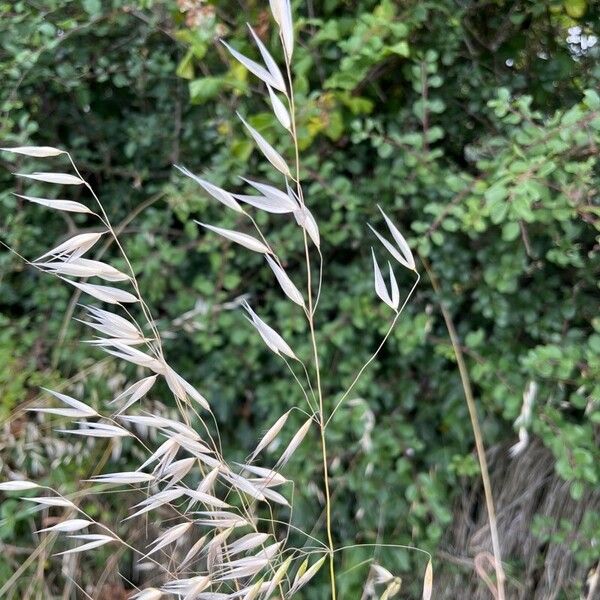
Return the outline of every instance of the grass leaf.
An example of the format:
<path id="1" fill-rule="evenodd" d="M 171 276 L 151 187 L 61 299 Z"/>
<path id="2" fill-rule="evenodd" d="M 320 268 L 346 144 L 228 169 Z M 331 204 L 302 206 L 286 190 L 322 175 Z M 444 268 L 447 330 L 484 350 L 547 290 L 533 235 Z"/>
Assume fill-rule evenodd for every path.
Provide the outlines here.
<path id="1" fill-rule="evenodd" d="M 251 455 L 248 462 L 252 462 L 260 452 L 270 444 L 277 436 L 285 424 L 291 411 L 288 411 L 276 420 L 276 421 L 267 431 Z"/>
<path id="2" fill-rule="evenodd" d="M 41 198 L 23 195 L 14 193 L 15 196 L 30 202 L 45 206 L 52 209 L 68 212 L 93 214 L 89 208 L 78 202 L 66 200 L 50 199 Z"/>
<path id="3" fill-rule="evenodd" d="M 433 582 L 433 573 L 432 564 L 431 560 L 429 560 L 426 568 L 423 585 L 422 600 L 430 600 L 432 596 Z"/>
<path id="4" fill-rule="evenodd" d="M 15 176 L 21 177 L 38 181 L 66 185 L 81 185 L 85 182 L 80 178 L 73 175 L 61 173 L 35 172 L 31 174 L 14 173 Z"/>
<path id="5" fill-rule="evenodd" d="M 7 481 L 0 483 L 0 491 L 20 491 L 32 489 L 40 487 L 39 485 L 33 482 L 25 480 L 14 480 L 10 481 Z"/>
<path id="6" fill-rule="evenodd" d="M 218 234 L 253 251 L 263 253 L 270 253 L 269 249 L 260 241 L 250 235 L 227 229 L 210 225 L 195 220 L 197 224 Z"/>
<path id="7" fill-rule="evenodd" d="M 291 174 L 287 165 L 287 164 L 283 158 L 267 141 L 263 136 L 244 120 L 239 113 L 237 113 L 242 122 L 262 152 L 270 163 L 279 171 L 287 177 L 291 177 Z"/>
<path id="8" fill-rule="evenodd" d="M 372 248 L 372 255 L 374 275 L 374 284 L 375 290 L 378 296 L 382 301 L 393 309 L 396 309 L 389 295 L 382 275 L 373 250 Z"/>
<path id="9" fill-rule="evenodd" d="M 275 61 L 265 46 L 249 24 L 247 24 L 253 38 L 261 54 L 263 60 L 274 82 L 273 87 L 286 94 L 286 88 L 284 79 L 280 70 Z M 266 82 L 268 86 L 268 82 Z"/>
<path id="10" fill-rule="evenodd" d="M 56 257 L 56 258 L 65 256 L 78 257 L 82 255 L 96 243 L 105 232 L 100 232 L 98 233 L 89 233 L 79 234 L 69 239 L 50 250 L 36 259 L 36 262 L 41 260 L 50 256 Z"/>
<path id="11" fill-rule="evenodd" d="M 287 109 L 283 103 L 278 97 L 270 86 L 267 86 L 273 110 L 276 117 L 280 123 L 286 130 L 291 131 L 291 119 Z"/>
<path id="12" fill-rule="evenodd" d="M 226 206 L 237 212 L 244 212 L 232 194 L 191 173 L 187 168 L 177 165 L 174 166 L 185 175 L 193 179 L 197 183 L 209 194 Z"/>
<path id="13" fill-rule="evenodd" d="M 75 287 L 99 300 L 110 304 L 133 303 L 138 302 L 138 298 L 129 292 L 111 286 L 97 285 L 96 284 L 80 283 L 71 280 L 63 279 Z"/>
<path id="14" fill-rule="evenodd" d="M 0 150 L 25 155 L 31 157 L 40 158 L 51 157 L 66 153 L 65 151 L 53 147 L 45 146 L 20 146 L 22 147 L 4 148 L 0 148 Z"/>
<path id="15" fill-rule="evenodd" d="M 279 89 L 281 88 L 281 84 L 269 71 L 259 64 L 245 56 L 233 48 L 226 42 L 224 40 L 220 40 L 221 42 L 234 57 L 253 74 L 265 83 Z M 285 87 L 280 91 L 285 91 Z"/>

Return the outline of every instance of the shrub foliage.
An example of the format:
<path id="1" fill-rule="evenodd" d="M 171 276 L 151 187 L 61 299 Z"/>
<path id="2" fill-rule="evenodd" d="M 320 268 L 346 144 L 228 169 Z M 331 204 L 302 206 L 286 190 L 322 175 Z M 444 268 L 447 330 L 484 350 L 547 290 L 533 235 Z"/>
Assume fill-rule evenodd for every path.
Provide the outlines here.
<path id="1" fill-rule="evenodd" d="M 541 3 L 522 0 L 346 3 L 332 0 L 320 3 L 295 3 L 298 41 L 294 72 L 305 193 L 320 224 L 327 278 L 318 318 L 327 398 L 347 386 L 386 329 L 385 309 L 372 292 L 369 248 L 375 241 L 364 223 L 385 227 L 373 209 L 378 202 L 399 224 L 441 288 L 437 295 L 425 278 L 391 338 L 329 431 L 336 545 L 382 541 L 414 545 L 435 552 L 452 517 L 453 502 L 468 479 L 479 476 L 463 392 L 440 304 L 448 306 L 467 359 L 487 444 L 512 444 L 535 436 L 554 453 L 556 473 L 568 483 L 574 500 L 598 485 L 600 455 L 598 451 L 600 326 L 597 313 L 600 109 L 597 31 L 600 7 L 586 0 Z M 252 282 L 253 301 L 279 324 L 282 335 L 308 354 L 306 325 L 272 282 L 260 256 L 237 252 L 225 240 L 199 232 L 193 218 L 234 229 L 237 215 L 219 211 L 198 186 L 171 167 L 179 161 L 224 188 L 240 189 L 239 175 L 269 176 L 242 127 L 230 117 L 236 108 L 251 116 L 250 124 L 278 147 L 290 152 L 289 141 L 271 125 L 270 107 L 250 91 L 258 84 L 215 40 L 233 38 L 243 53 L 256 56 L 244 29 L 249 20 L 274 48 L 264 3 L 217 3 L 138 0 L 47 0 L 42 3 L 0 2 L 1 145 L 49 144 L 69 148 L 111 214 L 165 339 L 165 350 L 180 374 L 201 385 L 222 425 L 223 444 L 245 456 L 272 417 L 301 402 L 280 365 L 245 323 L 235 303 Z M 0 413 L 6 423 L 2 446 L 2 475 L 19 473 L 61 485 L 89 475 L 107 458 L 105 446 L 70 445 L 53 439 L 22 411 L 41 386 L 78 389 L 82 370 L 92 375 L 84 390 L 99 407 L 133 372 L 74 342 L 83 332 L 66 317 L 74 310 L 72 291 L 26 268 L 15 255 L 3 251 L 0 255 Z M 50 216 L 44 210 L 23 209 L 9 172 L 19 170 L 21 160 L 4 156 L 0 180 L 0 233 L 5 244 L 30 256 L 42 254 L 66 227 L 76 229 L 80 216 Z M 297 519 L 317 521 L 321 513 L 320 466 L 303 446 L 288 466 L 297 484 Z M 29 543 L 32 514 L 13 498 L 1 502 L 0 539 L 11 544 Z M 572 551 L 585 568 L 593 567 L 599 534 L 592 514 Z M 294 224 L 281 227 L 260 216 L 259 223 L 290 258 Z M 22 560 L 7 553 L 0 561 L 0 582 L 7 580 Z M 134 451 L 126 444 L 107 449 L 126 471 Z M 421 558 L 409 552 L 395 556 L 400 572 L 409 572 Z M 538 529 L 538 534 L 568 538 L 569 523 Z M 92 509 L 117 514 L 124 508 L 107 496 Z M 104 566 L 91 560 L 83 583 L 95 583 Z M 61 590 L 60 572 L 50 571 L 44 585 Z M 524 409 L 524 396 L 534 388 L 530 414 Z M 572 581 L 563 595 L 570 598 L 582 581 Z M 520 567 L 507 556 L 512 575 L 518 580 Z M 352 573 L 341 590 L 352 597 Z"/>

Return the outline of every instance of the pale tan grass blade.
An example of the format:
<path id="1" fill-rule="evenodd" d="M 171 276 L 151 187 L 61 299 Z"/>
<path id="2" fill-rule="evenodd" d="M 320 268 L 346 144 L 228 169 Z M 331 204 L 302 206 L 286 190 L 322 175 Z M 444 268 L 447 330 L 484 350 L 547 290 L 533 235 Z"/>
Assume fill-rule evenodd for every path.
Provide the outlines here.
<path id="1" fill-rule="evenodd" d="M 290 508 L 291 506 L 287 499 L 281 494 L 271 489 L 266 488 L 261 486 L 261 491 L 267 501 L 270 501 L 275 503 Z M 256 482 L 256 479 L 251 481 Z"/>
<path id="2" fill-rule="evenodd" d="M 229 545 L 227 551 L 228 556 L 234 556 L 241 553 L 252 550 L 259 546 L 263 545 L 271 536 L 265 533 L 249 533 Z"/>
<path id="3" fill-rule="evenodd" d="M 38 181 L 66 185 L 81 185 L 85 182 L 80 178 L 73 175 L 61 173 L 35 172 L 30 174 L 20 173 L 14 173 L 15 176 Z"/>
<path id="4" fill-rule="evenodd" d="M 7 481 L 0 483 L 0 491 L 10 492 L 11 491 L 21 491 L 38 488 L 40 487 L 39 484 L 30 481 L 24 480 L 14 480 L 10 481 Z"/>
<path id="5" fill-rule="evenodd" d="M 270 486 L 274 486 L 281 485 L 289 481 L 279 473 L 273 470 L 268 468 L 251 465 L 245 465 L 237 463 L 244 470 L 259 476 L 262 481 L 269 481 Z"/>
<path id="6" fill-rule="evenodd" d="M 252 309 L 246 301 L 242 304 L 251 317 L 250 321 L 255 327 L 269 348 L 278 355 L 280 353 L 296 360 L 299 360 L 291 348 L 280 335 L 271 327 L 264 322 Z"/>
<path id="7" fill-rule="evenodd" d="M 123 317 L 114 313 L 89 305 L 84 307 L 90 314 L 97 323 L 97 325 L 104 328 L 99 330 L 108 335 L 118 338 L 136 338 L 143 339 L 142 334 L 135 324 L 132 323 Z"/>
<path id="8" fill-rule="evenodd" d="M 80 429 L 72 430 L 57 430 L 58 432 L 63 433 L 82 436 L 86 437 L 99 438 L 130 437 L 131 433 L 120 427 L 113 425 L 102 423 L 92 423 L 79 421 L 78 424 L 82 426 Z"/>
<path id="9" fill-rule="evenodd" d="M 223 44 L 236 60 L 237 60 L 252 73 L 262 81 L 267 84 L 272 86 L 281 91 L 285 92 L 285 85 L 281 90 L 281 83 L 265 68 L 254 60 L 250 59 L 233 48 L 228 43 L 221 39 L 221 43 Z"/>
<path id="10" fill-rule="evenodd" d="M 131 519 L 156 509 L 181 497 L 184 493 L 184 489 L 172 489 L 154 495 L 135 506 L 142 506 L 142 508 L 123 520 L 123 521 L 127 521 Z"/>
<path id="11" fill-rule="evenodd" d="M 388 583 L 394 579 L 394 576 L 391 572 L 380 565 L 374 563 L 371 566 L 371 571 L 373 575 L 373 579 L 376 584 L 384 584 Z"/>
<path id="12" fill-rule="evenodd" d="M 75 506 L 72 502 L 60 496 L 54 497 L 48 497 L 26 498 L 20 498 L 27 501 L 32 502 L 46 506 L 57 507 L 63 507 L 74 508 Z"/>
<path id="13" fill-rule="evenodd" d="M 220 583 L 236 579 L 240 579 L 254 576 L 265 567 L 268 565 L 268 561 L 264 559 L 256 559 L 253 563 L 247 566 L 235 568 L 225 572 L 219 577 L 214 579 L 214 582 Z"/>
<path id="14" fill-rule="evenodd" d="M 433 571 L 432 564 L 431 560 L 429 560 L 426 568 L 423 585 L 422 600 L 431 600 L 433 587 Z"/>
<path id="15" fill-rule="evenodd" d="M 197 460 L 193 457 L 188 457 L 171 463 L 167 469 L 165 469 L 162 475 L 163 478 L 171 478 L 168 485 L 170 486 L 178 482 L 186 476 L 194 465 Z"/>
<path id="16" fill-rule="evenodd" d="M 388 260 L 388 266 L 390 282 L 391 296 L 393 307 L 396 311 L 398 309 L 400 300 L 399 287 L 391 265 Z"/>
<path id="17" fill-rule="evenodd" d="M 274 87 L 280 91 L 286 93 L 285 81 L 281 72 L 278 66 L 266 47 L 262 42 L 251 26 L 247 22 L 247 25 L 256 44 L 259 50 L 264 63 L 265 64 L 275 83 Z M 268 82 L 266 82 L 268 86 Z"/>
<path id="18" fill-rule="evenodd" d="M 283 453 L 277 463 L 275 468 L 278 468 L 286 464 L 299 446 L 308 432 L 313 421 L 311 416 L 301 427 L 296 433 Z"/>
<path id="19" fill-rule="evenodd" d="M 386 288 L 385 282 L 376 259 L 373 249 L 372 249 L 372 255 L 374 275 L 374 284 L 375 290 L 377 295 L 382 301 L 393 309 L 396 308 L 393 303 L 390 297 Z"/>
<path id="20" fill-rule="evenodd" d="M 111 542 L 116 541 L 113 537 L 105 535 L 91 535 L 86 537 L 82 536 L 68 536 L 69 538 L 76 539 L 87 539 L 92 540 L 87 543 L 80 546 L 67 551 L 54 554 L 54 556 L 58 556 L 71 554 L 78 553 L 93 549 L 104 545 Z"/>
<path id="21" fill-rule="evenodd" d="M 67 395 L 57 392 L 51 390 L 47 388 L 40 388 L 42 389 L 50 394 L 70 407 L 79 411 L 85 415 L 83 416 L 92 417 L 99 416 L 97 412 L 86 404 L 71 397 Z M 36 409 L 30 409 L 33 410 L 38 410 Z"/>
<path id="22" fill-rule="evenodd" d="M 114 282 L 127 281 L 131 279 L 129 275 L 126 274 L 109 264 L 99 261 L 81 258 L 71 259 L 70 263 L 74 263 L 96 270 L 96 276 L 110 282 Z"/>
<path id="23" fill-rule="evenodd" d="M 287 164 L 283 158 L 267 141 L 263 136 L 244 120 L 239 113 L 236 113 L 262 152 L 270 163 L 279 171 L 287 177 L 291 177 L 291 174 L 287 165 Z"/>
<path id="24" fill-rule="evenodd" d="M 226 567 L 237 567 L 251 565 L 258 559 L 262 559 L 270 562 L 276 555 L 282 546 L 282 542 L 275 542 L 257 552 L 255 555 L 234 560 L 228 562 Z"/>
<path id="25" fill-rule="evenodd" d="M 214 452 L 204 444 L 196 440 L 181 434 L 172 434 L 173 438 L 181 447 L 185 449 L 189 452 L 197 457 L 200 457 L 205 454 L 210 454 Z M 163 431 L 166 431 L 166 428 L 162 428 Z M 206 480 L 208 484 L 208 479 L 206 479 Z"/>
<path id="26" fill-rule="evenodd" d="M 299 226 L 304 229 L 309 237 L 317 248 L 320 248 L 320 235 L 317 223 L 311 212 L 304 206 L 294 211 L 294 216 Z"/>
<path id="27" fill-rule="evenodd" d="M 268 253 L 270 252 L 267 246 L 263 243 L 250 235 L 231 230 L 210 225 L 195 220 L 197 224 L 249 249 L 261 253 Z"/>
<path id="28" fill-rule="evenodd" d="M 167 530 L 152 543 L 153 547 L 151 551 L 146 554 L 146 557 L 148 557 L 180 539 L 184 535 L 189 531 L 193 524 L 190 522 L 186 522 L 172 527 Z"/>
<path id="29" fill-rule="evenodd" d="M 164 374 L 165 380 L 169 388 L 175 397 L 183 401 L 187 400 L 185 391 L 183 387 L 177 378 L 174 370 L 170 366 L 165 363 L 164 368 Z"/>
<path id="30" fill-rule="evenodd" d="M 129 292 L 110 286 L 108 286 L 76 282 L 68 279 L 63 280 L 91 296 L 101 301 L 111 304 L 116 304 L 133 303 L 138 302 L 138 298 Z"/>
<path id="31" fill-rule="evenodd" d="M 112 350 L 107 347 L 103 347 L 104 351 L 111 355 L 136 365 L 152 369 L 155 373 L 162 374 L 164 373 L 164 364 L 160 361 L 136 349 L 112 339 L 109 344 L 116 349 Z"/>
<path id="32" fill-rule="evenodd" d="M 137 470 L 139 471 L 145 468 L 151 464 L 157 461 L 166 454 L 178 452 L 179 444 L 174 440 L 168 439 L 161 444 L 157 450 L 153 452 Z M 145 419 L 141 423 L 145 425 L 151 425 L 149 426 L 160 427 L 156 423 L 153 417 L 141 417 Z M 123 416 L 125 415 L 119 417 L 131 423 L 140 423 L 140 417 L 130 416 Z M 147 423 L 146 419 L 150 419 L 151 423 Z"/>
<path id="33" fill-rule="evenodd" d="M 281 32 L 282 34 L 284 48 L 288 63 L 291 62 L 294 46 L 294 33 L 292 16 L 291 5 L 291 0 L 279 0 L 283 3 L 282 12 Z"/>
<path id="34" fill-rule="evenodd" d="M 203 188 L 206 192 L 229 208 L 238 212 L 244 212 L 232 194 L 216 186 L 192 173 L 186 167 L 175 165 L 176 168 L 185 175 L 191 178 Z"/>
<path id="35" fill-rule="evenodd" d="M 253 484 L 243 477 L 234 473 L 226 473 L 222 474 L 222 478 L 228 482 L 239 491 L 244 493 L 259 501 L 264 501 L 265 497 L 263 493 L 254 486 Z"/>
<path id="36" fill-rule="evenodd" d="M 68 212 L 93 214 L 89 208 L 78 202 L 68 200 L 52 199 L 48 199 L 29 196 L 14 193 L 15 196 L 30 202 L 44 206 L 51 209 Z"/>
<path id="37" fill-rule="evenodd" d="M 407 268 L 410 268 L 409 264 L 398 250 L 387 240 L 380 234 L 369 224 L 367 224 L 368 226 L 376 236 L 382 244 L 398 262 Z"/>
<path id="38" fill-rule="evenodd" d="M 118 472 L 95 476 L 88 480 L 94 483 L 105 484 L 115 484 L 119 485 L 130 484 L 145 483 L 154 481 L 155 479 L 154 475 L 136 471 L 131 472 Z"/>
<path id="39" fill-rule="evenodd" d="M 378 204 L 378 207 L 387 224 L 391 234 L 403 255 L 407 266 L 410 270 L 415 270 L 415 261 L 411 250 L 403 235 L 400 232 L 391 220 L 385 213 L 382 208 Z"/>
<path id="40" fill-rule="evenodd" d="M 204 547 L 208 536 L 206 535 L 197 540 L 187 553 L 183 560 L 179 566 L 182 571 L 201 551 Z"/>
<path id="41" fill-rule="evenodd" d="M 185 494 L 192 499 L 192 500 L 188 506 L 188 511 L 190 506 L 198 502 L 210 507 L 219 508 L 231 508 L 231 506 L 225 502 L 216 497 L 204 492 L 193 490 L 186 489 Z"/>
<path id="42" fill-rule="evenodd" d="M 131 595 L 131 600 L 160 600 L 163 595 L 162 591 L 156 588 L 151 587 L 140 591 L 132 596 Z"/>
<path id="43" fill-rule="evenodd" d="M 147 394 L 152 388 L 158 376 L 154 375 L 145 378 L 133 384 L 111 401 L 111 404 L 119 402 L 122 400 L 126 400 L 125 404 L 121 407 L 119 412 L 123 412 L 133 404 Z"/>
<path id="44" fill-rule="evenodd" d="M 87 527 L 94 524 L 93 522 L 86 519 L 70 519 L 40 530 L 39 529 L 38 533 L 51 531 L 62 532 L 69 532 L 78 531 Z"/>
<path id="45" fill-rule="evenodd" d="M 279 122 L 286 130 L 291 131 L 291 119 L 287 109 L 283 103 L 276 94 L 271 87 L 272 86 L 267 86 L 274 114 Z"/>
<path id="46" fill-rule="evenodd" d="M 84 278 L 95 277 L 99 277 L 107 281 L 114 282 L 129 280 L 129 276 L 125 274 L 113 267 L 105 263 L 81 258 L 70 258 L 65 261 L 43 262 L 34 262 L 37 267 L 55 274 L 67 276 L 84 277 Z"/>
<path id="47" fill-rule="evenodd" d="M 210 493 L 213 491 L 220 469 L 219 467 L 212 469 L 200 483 L 198 486 L 197 491 L 204 493 Z"/>
<path id="48" fill-rule="evenodd" d="M 212 597 L 212 600 L 217 600 L 229 598 L 229 594 L 225 594 L 214 592 L 201 593 L 212 583 L 209 577 L 205 576 L 196 576 L 192 577 L 170 581 L 163 585 L 162 590 L 170 594 L 174 594 L 183 600 L 207 600 Z"/>
<path id="49" fill-rule="evenodd" d="M 272 214 L 284 214 L 292 212 L 289 208 L 283 205 L 269 197 L 238 194 L 235 195 L 237 199 L 256 208 Z"/>
<path id="50" fill-rule="evenodd" d="M 270 0 L 271 11 L 274 18 L 280 29 L 281 35 L 283 41 L 284 51 L 288 65 L 291 61 L 294 45 L 294 34 L 290 0 Z"/>
<path id="51" fill-rule="evenodd" d="M 251 524 L 244 518 L 234 513 L 221 511 L 200 511 L 198 514 L 207 516 L 207 518 L 201 519 L 197 519 L 194 521 L 196 524 L 213 528 L 238 528 L 247 526 Z"/>
<path id="52" fill-rule="evenodd" d="M 267 431 L 260 441 L 251 455 L 248 462 L 252 462 L 261 451 L 274 441 L 286 422 L 290 414 L 291 410 L 285 413 L 280 417 L 276 421 Z"/>
<path id="53" fill-rule="evenodd" d="M 167 383 L 174 395 L 184 401 L 187 401 L 187 397 L 189 396 L 203 408 L 208 411 L 210 411 L 210 407 L 208 401 L 188 382 L 173 370 L 170 366 L 165 363 L 164 368 L 164 375 Z"/>
<path id="54" fill-rule="evenodd" d="M 298 205 L 295 199 L 288 193 L 282 191 L 271 185 L 259 182 L 243 177 L 241 179 L 250 185 L 266 197 L 270 199 L 275 203 L 281 206 L 281 212 L 291 212 L 297 209 Z"/>
<path id="55" fill-rule="evenodd" d="M 297 574 L 294 581 L 289 593 L 291 597 L 294 594 L 308 583 L 318 572 L 328 556 L 324 556 L 317 561 L 307 570 L 301 574 Z"/>
<path id="56" fill-rule="evenodd" d="M 105 232 L 98 232 L 96 233 L 89 233 L 79 234 L 69 239 L 45 253 L 36 259 L 36 262 L 51 256 L 56 257 L 61 257 L 64 255 L 68 255 L 76 258 L 82 255 L 88 250 L 95 245 Z"/>
<path id="57" fill-rule="evenodd" d="M 22 147 L 0 148 L 0 150 L 24 155 L 31 157 L 39 158 L 53 157 L 67 152 L 53 147 L 45 146 L 20 146 Z"/>

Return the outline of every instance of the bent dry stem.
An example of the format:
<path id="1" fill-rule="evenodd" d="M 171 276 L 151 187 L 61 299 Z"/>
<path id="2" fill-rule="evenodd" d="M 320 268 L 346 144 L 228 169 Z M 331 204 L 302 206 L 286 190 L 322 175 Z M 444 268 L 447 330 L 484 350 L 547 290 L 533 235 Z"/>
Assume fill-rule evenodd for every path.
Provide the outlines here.
<path id="1" fill-rule="evenodd" d="M 442 299 L 440 297 L 440 307 L 450 338 L 456 358 L 476 445 L 477 455 L 481 473 L 493 552 L 496 577 L 497 594 L 498 600 L 505 600 L 505 584 L 506 578 L 503 567 L 494 501 L 482 434 L 475 401 L 473 395 L 469 376 L 457 332 L 450 314 Z M 423 263 L 435 292 L 439 297 L 441 292 L 436 276 L 425 259 Z"/>

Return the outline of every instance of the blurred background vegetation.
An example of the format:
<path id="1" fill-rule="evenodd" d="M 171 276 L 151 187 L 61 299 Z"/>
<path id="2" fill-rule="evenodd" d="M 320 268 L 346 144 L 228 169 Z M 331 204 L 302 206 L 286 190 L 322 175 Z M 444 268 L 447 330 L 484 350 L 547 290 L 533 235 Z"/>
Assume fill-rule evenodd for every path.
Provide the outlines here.
<path id="1" fill-rule="evenodd" d="M 490 598 L 474 567 L 490 548 L 473 439 L 455 357 L 439 304 L 447 305 L 466 356 L 490 458 L 511 599 L 586 598 L 600 559 L 600 331 L 598 277 L 600 98 L 600 4 L 589 0 L 321 0 L 293 1 L 299 39 L 294 72 L 307 201 L 320 224 L 325 262 L 325 286 L 317 319 L 329 402 L 345 386 L 384 333 L 389 315 L 373 295 L 369 253 L 374 241 L 365 224 L 379 225 L 377 202 L 392 215 L 441 287 L 437 295 L 426 275 L 388 344 L 330 428 L 336 545 L 384 542 L 418 546 L 434 553 L 435 598 Z M 228 456 L 244 457 L 264 428 L 290 406 L 303 402 L 283 370 L 243 319 L 235 300 L 247 293 L 301 354 L 308 351 L 305 323 L 272 282 L 259 256 L 234 249 L 222 238 L 201 235 L 192 218 L 234 228 L 237 215 L 224 211 L 172 167 L 178 162 L 228 189 L 240 189 L 239 175 L 268 178 L 264 165 L 234 115 L 238 109 L 277 147 L 289 151 L 260 95 L 250 93 L 257 84 L 216 42 L 222 36 L 253 57 L 246 21 L 279 53 L 266 2 L 182 0 L 0 0 L 0 137 L 2 145 L 47 144 L 68 148 L 112 216 L 161 330 L 170 362 L 209 398 L 220 422 Z M 72 491 L 111 460 L 122 471 L 137 457 L 133 447 L 70 441 L 24 411 L 44 386 L 71 391 L 100 406 L 135 372 L 76 341 L 88 335 L 71 316 L 79 315 L 72 289 L 32 270 L 3 248 L 0 254 L 0 479 L 21 474 Z M 2 497 L 0 507 L 0 585 L 11 598 L 83 597 L 62 572 L 49 544 L 37 551 L 39 523 L 17 498 Z M 5 155 L 0 158 L 0 240 L 30 259 L 88 223 L 83 216 L 50 215 L 42 207 L 24 206 L 11 192 L 23 192 L 10 173 L 21 169 L 22 160 Z M 127 584 L 116 575 L 117 568 L 136 584 L 149 578 L 127 556 L 99 552 L 80 558 L 79 582 L 95 598 L 125 598 Z M 305 443 L 288 469 L 297 483 L 295 517 L 300 522 L 318 522 L 323 507 L 313 443 Z M 258 215 L 292 270 L 300 264 L 294 222 Z M 424 558 L 409 551 L 393 554 L 406 598 L 417 598 Z M 124 516 L 126 503 L 110 495 L 88 500 L 90 514 Z M 351 571 L 341 579 L 343 598 L 359 598 L 358 581 Z M 525 390 L 534 390 L 530 417 L 522 409 Z M 169 412 L 158 392 L 146 408 Z M 518 458 L 508 452 L 520 437 L 528 443 Z M 341 572 L 357 558 L 341 553 Z M 320 598 L 318 584 L 307 597 Z"/>

